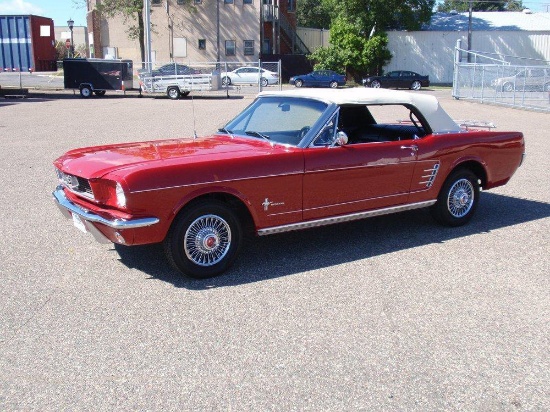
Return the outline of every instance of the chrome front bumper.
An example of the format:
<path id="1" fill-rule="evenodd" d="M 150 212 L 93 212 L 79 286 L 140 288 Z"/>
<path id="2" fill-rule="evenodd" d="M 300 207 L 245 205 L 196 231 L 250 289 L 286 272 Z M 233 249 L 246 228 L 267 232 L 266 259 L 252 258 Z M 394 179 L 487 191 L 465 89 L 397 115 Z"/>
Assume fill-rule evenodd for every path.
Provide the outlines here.
<path id="1" fill-rule="evenodd" d="M 73 214 L 77 215 L 82 219 L 86 228 L 99 242 L 112 242 L 108 239 L 91 223 L 99 223 L 116 230 L 132 229 L 150 226 L 158 223 L 159 219 L 155 217 L 141 218 L 129 220 L 117 219 L 106 219 L 75 204 L 68 199 L 65 194 L 62 186 L 60 184 L 52 194 L 59 209 L 66 218 L 71 219 Z"/>

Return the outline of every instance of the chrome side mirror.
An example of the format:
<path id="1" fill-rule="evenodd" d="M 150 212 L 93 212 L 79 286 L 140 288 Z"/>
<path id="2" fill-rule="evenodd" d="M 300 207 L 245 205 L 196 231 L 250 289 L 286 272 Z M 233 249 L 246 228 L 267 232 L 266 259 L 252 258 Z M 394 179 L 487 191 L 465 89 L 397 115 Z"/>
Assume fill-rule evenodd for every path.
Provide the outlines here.
<path id="1" fill-rule="evenodd" d="M 336 137 L 335 144 L 339 146 L 344 146 L 348 144 L 349 139 L 346 133 L 342 131 L 338 131 L 336 135 Z"/>

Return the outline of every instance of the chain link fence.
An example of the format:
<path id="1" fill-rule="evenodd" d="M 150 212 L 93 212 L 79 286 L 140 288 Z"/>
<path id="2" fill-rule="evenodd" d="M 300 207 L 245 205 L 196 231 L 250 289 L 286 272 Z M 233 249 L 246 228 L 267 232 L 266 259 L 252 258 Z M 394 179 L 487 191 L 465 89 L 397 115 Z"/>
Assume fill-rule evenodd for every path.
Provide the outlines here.
<path id="1" fill-rule="evenodd" d="M 455 61 L 453 85 L 453 97 L 460 99 L 470 99 L 482 102 L 540 111 L 550 112 L 550 66 L 548 61 L 527 59 L 522 64 L 517 57 L 514 65 L 503 57 L 464 50 L 457 47 L 455 51 Z"/>
<path id="2" fill-rule="evenodd" d="M 184 63 L 168 62 L 143 63 L 143 69 L 136 70 L 139 86 L 144 94 L 164 94 L 173 99 L 187 96 L 191 93 L 196 94 L 230 96 L 254 95 L 265 90 L 278 90 L 282 89 L 281 72 L 281 62 L 188 62 Z"/>

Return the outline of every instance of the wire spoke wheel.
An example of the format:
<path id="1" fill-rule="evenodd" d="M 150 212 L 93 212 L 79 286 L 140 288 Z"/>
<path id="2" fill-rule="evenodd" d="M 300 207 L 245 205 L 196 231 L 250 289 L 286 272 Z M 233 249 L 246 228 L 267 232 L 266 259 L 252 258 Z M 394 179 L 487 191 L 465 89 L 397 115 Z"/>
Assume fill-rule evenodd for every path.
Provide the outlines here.
<path id="1" fill-rule="evenodd" d="M 453 227 L 464 225 L 470 220 L 475 212 L 480 196 L 480 181 L 477 175 L 470 170 L 466 169 L 458 169 L 452 173 L 446 180 L 441 189 L 436 202 L 431 208 L 432 215 L 441 224 Z"/>
<path id="2" fill-rule="evenodd" d="M 189 260 L 200 266 L 211 266 L 216 264 L 222 260 L 226 255 L 231 245 L 231 229 L 228 223 L 221 217 L 214 215 L 206 215 L 198 218 L 190 225 L 185 234 L 184 239 L 184 247 L 185 253 Z"/>
<path id="3" fill-rule="evenodd" d="M 471 209 L 474 202 L 474 188 L 470 181 L 466 179 L 460 179 L 452 185 L 449 191 L 447 206 L 450 213 L 456 218 L 460 218 L 468 214 Z"/>

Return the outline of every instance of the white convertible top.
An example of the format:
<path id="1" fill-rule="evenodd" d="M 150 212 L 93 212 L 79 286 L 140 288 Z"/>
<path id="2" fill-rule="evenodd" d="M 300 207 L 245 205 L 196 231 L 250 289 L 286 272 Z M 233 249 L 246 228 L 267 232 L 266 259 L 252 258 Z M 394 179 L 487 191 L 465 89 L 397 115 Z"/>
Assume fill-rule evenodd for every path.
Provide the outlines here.
<path id="1" fill-rule="evenodd" d="M 299 97 L 310 98 L 322 101 L 326 103 L 333 103 L 338 105 L 353 104 L 367 105 L 378 104 L 407 104 L 416 107 L 424 117 L 429 124 L 433 133 L 440 133 L 459 132 L 462 128 L 454 122 L 440 105 L 438 101 L 434 96 L 400 91 L 359 87 L 354 88 L 336 89 L 296 89 L 277 91 L 269 91 L 261 92 L 258 97 L 271 96 L 276 96 Z"/>

